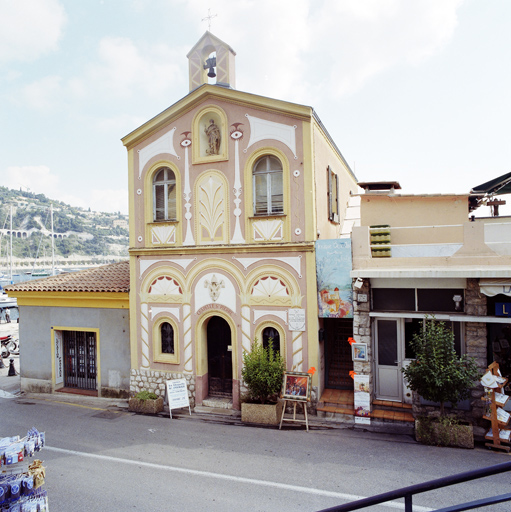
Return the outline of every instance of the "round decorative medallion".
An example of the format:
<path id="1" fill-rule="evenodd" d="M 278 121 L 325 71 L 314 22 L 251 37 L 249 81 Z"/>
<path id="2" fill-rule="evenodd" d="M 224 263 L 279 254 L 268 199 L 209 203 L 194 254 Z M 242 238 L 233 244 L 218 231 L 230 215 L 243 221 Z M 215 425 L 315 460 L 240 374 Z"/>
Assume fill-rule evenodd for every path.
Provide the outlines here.
<path id="1" fill-rule="evenodd" d="M 295 177 L 299 177 L 300 176 L 300 172 L 299 170 L 295 170 L 293 173 L 294 178 Z"/>
<path id="2" fill-rule="evenodd" d="M 186 147 L 190 146 L 192 142 L 191 141 L 190 139 L 185 139 L 180 143 L 182 147 Z"/>
<path id="3" fill-rule="evenodd" d="M 142 193 L 142 189 L 138 189 L 137 192 L 138 195 L 141 195 Z"/>
<path id="4" fill-rule="evenodd" d="M 295 235 L 300 235 L 302 231 L 301 230 L 300 228 L 296 228 L 294 232 L 295 232 Z"/>
<path id="5" fill-rule="evenodd" d="M 141 236 L 139 236 L 138 239 L 139 242 L 142 242 L 143 241 L 143 237 Z"/>

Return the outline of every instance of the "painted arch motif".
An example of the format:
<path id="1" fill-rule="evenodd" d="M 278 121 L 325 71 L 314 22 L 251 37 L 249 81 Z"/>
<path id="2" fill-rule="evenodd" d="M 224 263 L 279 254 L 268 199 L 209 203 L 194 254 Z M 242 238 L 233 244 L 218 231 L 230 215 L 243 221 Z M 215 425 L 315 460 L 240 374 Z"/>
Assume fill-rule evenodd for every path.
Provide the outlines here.
<path id="1" fill-rule="evenodd" d="M 282 277 L 270 274 L 266 274 L 256 279 L 250 290 L 250 302 L 253 304 L 261 304 L 281 306 L 288 306 L 292 305 L 292 290 Z"/>
<path id="2" fill-rule="evenodd" d="M 160 275 L 152 280 L 147 288 L 147 291 L 141 293 L 142 302 L 181 302 L 183 294 L 182 287 L 178 281 L 172 277 L 167 275 Z"/>

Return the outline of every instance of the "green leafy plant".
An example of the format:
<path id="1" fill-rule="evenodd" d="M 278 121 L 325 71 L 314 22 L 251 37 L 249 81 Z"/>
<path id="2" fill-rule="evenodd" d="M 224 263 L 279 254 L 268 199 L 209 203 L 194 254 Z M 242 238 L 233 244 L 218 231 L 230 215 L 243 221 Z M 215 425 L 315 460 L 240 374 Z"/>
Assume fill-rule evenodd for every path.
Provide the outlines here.
<path id="1" fill-rule="evenodd" d="M 263 404 L 270 401 L 276 401 L 282 386 L 285 363 L 281 355 L 273 350 L 271 339 L 266 349 L 263 344 L 255 340 L 252 346 L 252 351 L 243 353 L 243 360 L 242 377 L 247 387 L 250 399 Z"/>
<path id="2" fill-rule="evenodd" d="M 440 415 L 445 416 L 445 403 L 450 402 L 455 408 L 457 403 L 469 397 L 471 388 L 479 375 L 478 368 L 473 357 L 457 355 L 454 346 L 454 334 L 443 322 L 439 322 L 432 318 L 426 318 L 420 333 L 413 336 L 412 345 L 417 358 L 406 367 L 402 369 L 409 386 L 412 390 L 418 392 L 424 399 L 440 403 Z"/>
<path id="3" fill-rule="evenodd" d="M 146 391 L 148 390 L 144 390 L 139 392 L 135 395 L 135 399 L 136 398 L 143 401 L 148 400 L 154 400 L 158 399 L 158 395 L 152 392 Z"/>

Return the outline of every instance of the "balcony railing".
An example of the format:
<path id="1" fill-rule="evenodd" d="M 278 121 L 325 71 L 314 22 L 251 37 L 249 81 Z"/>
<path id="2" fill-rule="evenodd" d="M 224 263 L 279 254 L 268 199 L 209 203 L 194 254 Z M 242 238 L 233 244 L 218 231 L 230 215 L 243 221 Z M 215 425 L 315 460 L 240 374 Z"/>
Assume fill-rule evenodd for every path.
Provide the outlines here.
<path id="1" fill-rule="evenodd" d="M 354 260 L 366 259 L 401 258 L 455 258 L 462 255 L 468 263 L 467 257 L 488 257 L 511 256 L 511 218 L 491 219 L 475 219 L 475 221 L 452 225 L 392 226 L 383 225 L 354 227 L 352 235 Z"/>
<path id="2" fill-rule="evenodd" d="M 413 497 L 418 494 L 450 486 L 461 483 L 479 479 L 509 471 L 511 471 L 511 462 L 506 462 L 500 464 L 445 477 L 402 488 L 392 491 L 355 501 L 351 503 L 341 505 L 322 510 L 317 512 L 348 512 L 356 510 L 362 510 L 375 505 L 392 501 L 398 499 L 404 499 L 404 508 L 405 512 L 412 512 L 412 507 Z M 511 493 L 507 493 L 501 495 L 482 498 L 478 500 L 435 509 L 434 512 L 459 512 L 478 508 L 504 502 L 511 501 Z"/>

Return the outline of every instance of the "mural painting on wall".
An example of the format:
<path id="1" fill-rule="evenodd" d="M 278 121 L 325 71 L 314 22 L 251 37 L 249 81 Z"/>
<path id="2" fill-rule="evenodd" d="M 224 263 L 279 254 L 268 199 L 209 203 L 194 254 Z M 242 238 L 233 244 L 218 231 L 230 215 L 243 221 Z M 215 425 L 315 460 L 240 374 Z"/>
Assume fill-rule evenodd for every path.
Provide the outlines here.
<path id="1" fill-rule="evenodd" d="M 352 291 L 350 273 L 352 267 L 351 254 L 351 240 L 347 239 L 338 239 L 336 240 L 320 240 L 316 241 L 316 267 L 318 290 L 318 305 L 320 318 L 353 318 L 353 310 Z"/>

